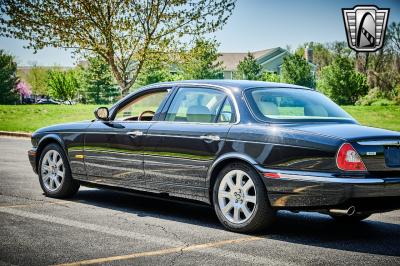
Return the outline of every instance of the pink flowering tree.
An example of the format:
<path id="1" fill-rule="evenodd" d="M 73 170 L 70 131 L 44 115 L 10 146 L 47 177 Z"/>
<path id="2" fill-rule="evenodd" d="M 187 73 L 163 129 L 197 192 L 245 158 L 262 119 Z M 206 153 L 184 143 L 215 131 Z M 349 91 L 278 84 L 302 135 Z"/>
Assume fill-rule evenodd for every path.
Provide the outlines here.
<path id="1" fill-rule="evenodd" d="M 19 81 L 16 87 L 16 90 L 21 96 L 26 97 L 30 96 L 32 93 L 30 88 L 28 84 L 22 81 Z"/>

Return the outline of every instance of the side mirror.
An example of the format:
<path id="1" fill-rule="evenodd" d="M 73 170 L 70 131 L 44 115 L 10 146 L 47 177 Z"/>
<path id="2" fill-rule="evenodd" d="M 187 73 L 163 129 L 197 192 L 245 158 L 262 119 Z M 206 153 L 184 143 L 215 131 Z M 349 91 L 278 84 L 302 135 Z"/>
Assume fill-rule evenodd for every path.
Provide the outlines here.
<path id="1" fill-rule="evenodd" d="M 94 112 L 94 116 L 95 114 L 96 119 L 106 121 L 110 120 L 109 119 L 109 111 L 107 107 L 101 107 L 97 108 Z"/>

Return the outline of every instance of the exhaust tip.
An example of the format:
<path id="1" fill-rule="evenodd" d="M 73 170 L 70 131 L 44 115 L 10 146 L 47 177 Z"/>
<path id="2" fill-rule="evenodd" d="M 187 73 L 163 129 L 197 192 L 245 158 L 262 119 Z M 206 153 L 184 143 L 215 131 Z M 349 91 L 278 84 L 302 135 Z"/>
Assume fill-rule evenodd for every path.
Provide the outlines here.
<path id="1" fill-rule="evenodd" d="M 352 206 L 348 208 L 347 211 L 347 215 L 350 216 L 354 215 L 356 211 L 356 208 L 353 206 Z"/>
<path id="2" fill-rule="evenodd" d="M 356 209 L 355 206 L 350 206 L 349 208 L 345 209 L 329 209 L 329 212 L 333 214 L 346 215 L 351 216 L 355 214 L 356 213 Z"/>

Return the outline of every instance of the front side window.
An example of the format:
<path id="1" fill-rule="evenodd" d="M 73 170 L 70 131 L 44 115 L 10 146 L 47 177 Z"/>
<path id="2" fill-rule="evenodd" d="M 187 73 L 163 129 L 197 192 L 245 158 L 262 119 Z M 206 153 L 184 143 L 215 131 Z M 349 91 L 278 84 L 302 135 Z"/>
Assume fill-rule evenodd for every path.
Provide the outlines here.
<path id="1" fill-rule="evenodd" d="M 355 120 L 337 105 L 328 98 L 320 93 L 311 90 L 291 88 L 256 88 L 252 89 L 246 90 L 245 95 L 248 102 L 253 112 L 259 119 L 264 120 L 274 119 L 281 120 L 306 119 L 321 119 L 330 120 L 334 119 L 345 120 Z"/>
<path id="2" fill-rule="evenodd" d="M 213 123 L 223 120 L 229 119 L 229 108 L 223 106 L 227 98 L 226 94 L 218 90 L 203 88 L 180 88 L 176 94 L 167 112 L 165 120 L 167 121 L 190 122 Z M 219 118 L 222 107 L 226 108 L 226 114 L 223 118 Z"/>
<path id="3" fill-rule="evenodd" d="M 138 97 L 134 99 L 119 110 L 118 111 L 115 118 L 116 121 L 151 121 L 155 113 L 166 96 L 168 92 L 166 89 L 165 91 L 161 91 L 151 92 Z"/>

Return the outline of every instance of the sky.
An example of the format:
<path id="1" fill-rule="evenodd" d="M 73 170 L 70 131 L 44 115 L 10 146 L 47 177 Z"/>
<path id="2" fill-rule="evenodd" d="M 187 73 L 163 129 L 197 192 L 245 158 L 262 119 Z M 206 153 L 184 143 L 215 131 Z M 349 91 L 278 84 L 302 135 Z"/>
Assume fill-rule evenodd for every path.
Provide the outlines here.
<path id="1" fill-rule="evenodd" d="M 219 52 L 246 52 L 266 49 L 280 46 L 284 48 L 289 47 L 294 50 L 303 43 L 312 41 L 319 42 L 346 41 L 346 37 L 341 8 L 351 8 L 356 5 L 376 5 L 381 8 L 390 8 L 389 23 L 393 21 L 400 22 L 400 0 L 360 1 L 342 0 L 245 0 L 237 0 L 236 7 L 232 15 L 223 29 L 211 35 L 220 43 Z M 62 49 L 48 48 L 39 51 L 35 54 L 30 50 L 23 48 L 26 42 L 19 40 L 0 37 L 0 47 L 16 57 L 18 65 L 23 66 L 30 65 L 53 66 L 73 66 L 76 62 L 70 51 Z"/>

